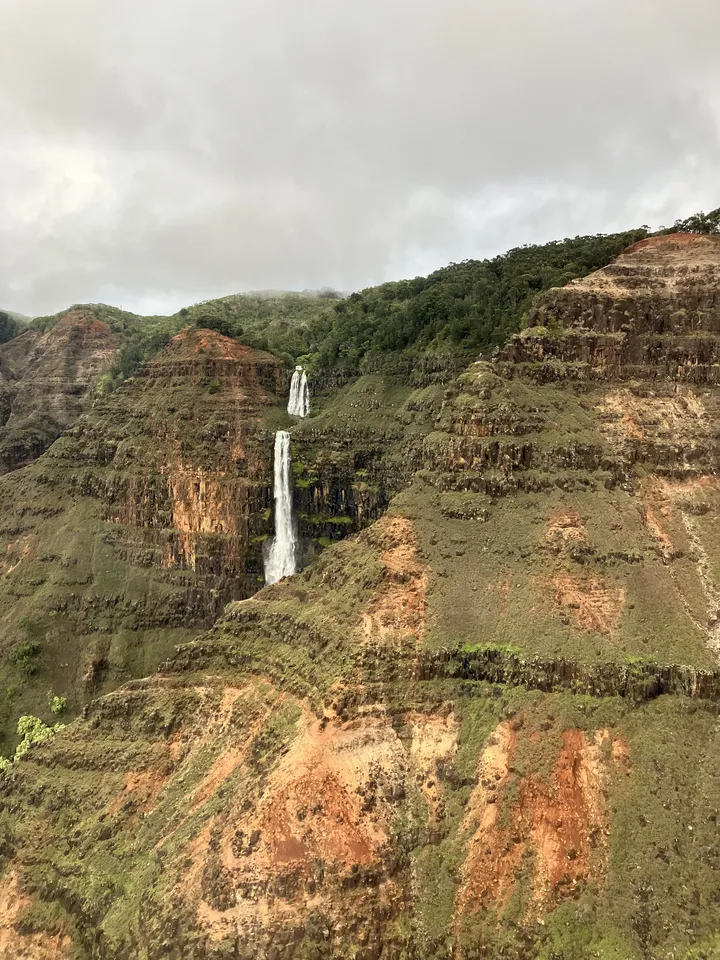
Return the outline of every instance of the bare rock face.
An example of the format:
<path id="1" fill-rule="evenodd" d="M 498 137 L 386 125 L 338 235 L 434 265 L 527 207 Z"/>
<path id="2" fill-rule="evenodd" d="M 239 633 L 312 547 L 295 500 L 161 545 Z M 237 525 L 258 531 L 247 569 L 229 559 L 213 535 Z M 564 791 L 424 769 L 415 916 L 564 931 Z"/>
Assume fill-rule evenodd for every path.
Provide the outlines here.
<path id="1" fill-rule="evenodd" d="M 31 330 L 0 348 L 0 474 L 16 469 L 38 458 L 87 408 L 88 396 L 94 382 L 113 363 L 118 347 L 117 338 L 106 325 L 84 310 L 70 310 L 46 335 Z"/>
<path id="2" fill-rule="evenodd" d="M 126 561 L 167 571 L 180 570 L 193 573 L 189 601 L 195 615 L 207 620 L 219 614 L 226 602 L 253 594 L 262 582 L 262 536 L 268 524 L 262 513 L 269 506 L 272 441 L 260 420 L 266 408 L 277 403 L 287 376 L 278 359 L 208 330 L 188 329 L 177 335 L 144 370 L 77 426 L 65 447 L 70 458 L 90 465 L 79 481 L 82 492 L 100 500 L 103 518 L 117 527 L 116 541 Z"/>
<path id="3" fill-rule="evenodd" d="M 528 328 L 503 351 L 502 357 L 515 363 L 556 363 L 541 372 L 547 380 L 562 377 L 603 379 L 670 378 L 695 383 L 717 383 L 720 375 L 720 237 L 680 234 L 646 239 L 632 246 L 608 266 L 587 277 L 541 295 L 529 319 Z"/>

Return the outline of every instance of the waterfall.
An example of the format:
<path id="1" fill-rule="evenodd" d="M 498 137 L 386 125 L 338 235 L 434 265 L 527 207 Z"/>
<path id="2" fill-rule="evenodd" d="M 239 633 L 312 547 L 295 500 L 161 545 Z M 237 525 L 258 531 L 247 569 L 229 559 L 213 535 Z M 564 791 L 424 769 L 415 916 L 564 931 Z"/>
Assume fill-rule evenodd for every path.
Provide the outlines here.
<path id="1" fill-rule="evenodd" d="M 291 383 L 289 400 L 287 409 L 289 414 L 303 418 L 308 416 L 310 407 L 308 382 L 307 375 L 301 366 L 297 366 L 293 374 Z"/>
<path id="2" fill-rule="evenodd" d="M 265 561 L 265 580 L 268 585 L 297 572 L 298 562 L 298 542 L 296 526 L 294 521 L 292 505 L 290 441 L 289 432 L 279 431 L 275 434 L 274 461 L 275 536 L 267 553 Z"/>

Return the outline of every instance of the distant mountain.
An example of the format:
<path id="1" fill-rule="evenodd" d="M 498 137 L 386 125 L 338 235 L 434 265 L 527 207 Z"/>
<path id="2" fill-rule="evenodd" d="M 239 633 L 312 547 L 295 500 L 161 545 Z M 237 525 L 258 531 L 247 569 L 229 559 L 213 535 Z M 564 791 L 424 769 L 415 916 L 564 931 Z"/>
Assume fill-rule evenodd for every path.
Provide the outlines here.
<path id="1" fill-rule="evenodd" d="M 3 313 L 22 324 L 28 324 L 32 319 L 32 317 L 22 314 L 18 312 L 0 308 L 0 313 Z"/>

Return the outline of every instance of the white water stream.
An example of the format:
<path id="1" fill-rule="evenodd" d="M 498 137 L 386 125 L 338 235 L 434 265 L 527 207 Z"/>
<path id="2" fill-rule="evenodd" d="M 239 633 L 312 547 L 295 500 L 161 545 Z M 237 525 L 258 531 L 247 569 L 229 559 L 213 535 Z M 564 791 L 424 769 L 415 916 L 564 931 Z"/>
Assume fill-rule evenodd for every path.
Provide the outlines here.
<path id="1" fill-rule="evenodd" d="M 285 431 L 278 431 L 275 436 L 274 463 L 275 536 L 268 551 L 265 561 L 265 584 L 272 584 L 285 577 L 296 573 L 298 568 L 298 542 L 297 531 L 293 513 L 291 478 L 290 434 Z"/>
<path id="2" fill-rule="evenodd" d="M 309 390 L 307 375 L 301 366 L 297 366 L 292 378 L 288 405 L 287 409 L 289 414 L 303 418 L 308 416 L 310 407 Z"/>

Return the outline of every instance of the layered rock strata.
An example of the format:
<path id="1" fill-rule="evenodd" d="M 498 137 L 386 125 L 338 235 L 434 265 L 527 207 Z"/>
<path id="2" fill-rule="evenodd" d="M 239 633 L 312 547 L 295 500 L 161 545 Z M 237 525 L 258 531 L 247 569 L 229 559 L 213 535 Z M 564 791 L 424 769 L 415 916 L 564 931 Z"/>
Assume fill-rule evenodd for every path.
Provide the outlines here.
<path id="1" fill-rule="evenodd" d="M 344 386 L 295 436 L 296 504 L 337 502 L 338 514 L 355 518 L 341 484 L 390 500 L 385 516 L 322 553 L 298 575 L 229 605 L 210 630 L 177 650 L 151 680 L 135 681 L 89 705 L 83 720 L 31 749 L 0 786 L 0 936 L 84 957 L 253 958 L 431 960 L 509 956 L 517 960 L 712 956 L 718 946 L 720 866 L 717 850 L 720 575 L 717 396 L 713 371 L 694 381 L 659 356 L 632 354 L 652 337 L 694 338 L 693 328 L 667 326 L 676 309 L 692 310 L 707 339 L 715 336 L 714 320 L 699 318 L 715 304 L 714 240 L 670 238 L 633 248 L 617 263 L 612 289 L 604 271 L 545 298 L 542 319 L 494 361 L 475 363 L 449 386 L 398 395 L 366 381 Z M 153 485 L 137 471 L 138 499 L 113 486 L 101 453 L 101 432 L 79 425 L 72 443 L 87 451 L 87 473 L 76 470 L 129 550 L 124 517 L 150 550 L 148 571 L 156 569 L 154 518 L 171 517 L 166 470 Z M 154 449 L 193 443 L 195 469 L 225 461 L 226 444 L 204 446 L 189 427 L 197 413 L 178 392 L 149 432 L 128 414 L 106 456 L 119 474 Z M 574 336 L 623 338 L 623 363 L 567 347 Z M 208 495 L 181 508 L 188 525 L 230 520 Z M 154 388 L 128 384 L 134 410 L 158 407 Z M 242 444 L 249 477 L 263 474 L 249 434 Z"/>
<path id="2" fill-rule="evenodd" d="M 0 347 L 0 474 L 22 467 L 36 459 L 88 408 L 90 393 L 99 376 L 111 366 L 119 346 L 118 339 L 105 324 L 86 311 L 78 309 L 67 312 L 46 335 L 32 329 Z"/>

